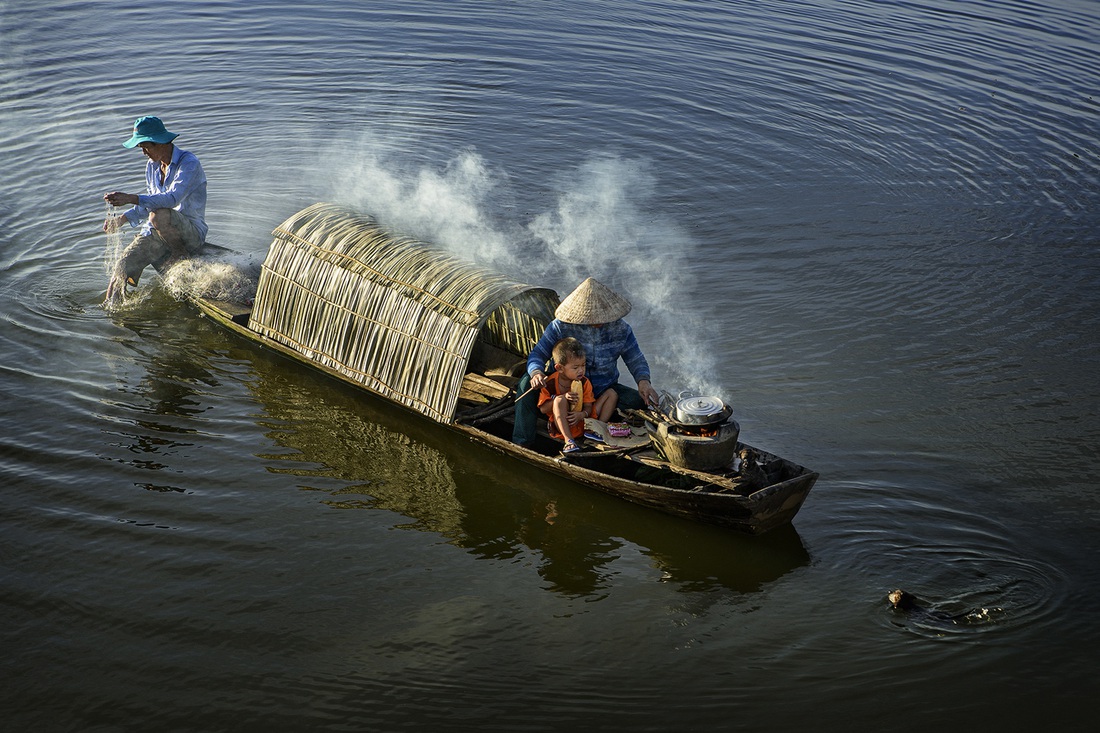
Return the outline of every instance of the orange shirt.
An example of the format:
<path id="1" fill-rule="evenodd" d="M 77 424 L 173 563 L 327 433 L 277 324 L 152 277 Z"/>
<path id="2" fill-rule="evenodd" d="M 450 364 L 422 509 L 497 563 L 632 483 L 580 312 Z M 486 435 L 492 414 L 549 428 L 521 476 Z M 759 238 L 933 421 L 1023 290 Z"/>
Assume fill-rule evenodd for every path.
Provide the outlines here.
<path id="1" fill-rule="evenodd" d="M 538 403 L 540 408 L 558 394 L 559 382 L 559 375 L 556 372 L 549 374 L 545 385 L 540 392 Z M 582 404 L 589 404 L 595 401 L 592 384 L 588 377 L 582 377 L 583 389 Z M 551 437 L 561 439 L 562 435 L 558 429 L 552 413 L 548 416 L 549 420 L 548 431 Z M 584 421 L 580 421 L 571 426 L 572 437 L 577 438 L 584 434 Z M 567 386 L 565 392 L 569 392 L 569 386 Z"/>

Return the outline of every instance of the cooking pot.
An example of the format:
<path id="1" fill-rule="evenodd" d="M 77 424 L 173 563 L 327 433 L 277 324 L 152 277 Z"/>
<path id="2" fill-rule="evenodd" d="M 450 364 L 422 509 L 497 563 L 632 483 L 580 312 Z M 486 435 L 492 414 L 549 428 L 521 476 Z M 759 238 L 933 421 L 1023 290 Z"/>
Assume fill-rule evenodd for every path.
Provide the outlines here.
<path id="1" fill-rule="evenodd" d="M 726 422 L 732 414 L 732 408 L 716 396 L 681 396 L 669 412 L 669 419 L 684 426 L 699 427 L 707 427 L 716 425 Z"/>

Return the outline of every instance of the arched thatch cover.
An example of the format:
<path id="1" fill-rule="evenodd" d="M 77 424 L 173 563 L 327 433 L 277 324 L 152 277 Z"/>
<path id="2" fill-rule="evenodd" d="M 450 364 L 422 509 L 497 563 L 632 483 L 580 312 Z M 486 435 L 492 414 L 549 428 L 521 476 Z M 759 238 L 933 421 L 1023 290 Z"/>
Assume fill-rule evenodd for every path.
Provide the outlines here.
<path id="1" fill-rule="evenodd" d="M 461 384 L 476 340 L 524 357 L 536 343 L 560 300 L 553 290 L 522 284 L 463 261 L 434 246 L 383 231 L 372 218 L 331 204 L 317 203 L 292 216 L 273 232 L 275 237 L 261 272 L 249 327 L 372 390 L 442 422 L 452 422 Z"/>

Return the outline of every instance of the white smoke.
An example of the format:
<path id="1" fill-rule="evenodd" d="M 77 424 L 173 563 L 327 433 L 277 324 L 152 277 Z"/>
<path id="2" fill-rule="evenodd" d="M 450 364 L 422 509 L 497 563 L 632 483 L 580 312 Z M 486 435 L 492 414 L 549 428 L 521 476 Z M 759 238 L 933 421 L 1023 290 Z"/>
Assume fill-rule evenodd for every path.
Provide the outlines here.
<path id="1" fill-rule="evenodd" d="M 332 157 L 332 200 L 375 216 L 386 227 L 444 247 L 469 260 L 524 281 L 557 289 L 562 298 L 588 276 L 595 277 L 630 299 L 634 308 L 628 318 L 651 365 L 655 386 L 674 392 L 688 388 L 710 394 L 721 394 L 710 382 L 717 362 L 707 346 L 704 328 L 691 310 L 692 291 L 683 274 L 695 248 L 687 232 L 660 210 L 657 179 L 647 162 L 610 155 L 595 155 L 574 170 L 553 172 L 558 195 L 552 208 L 506 230 L 503 214 L 512 200 L 505 173 L 493 169 L 474 151 L 462 151 L 440 168 L 407 166 L 386 142 L 371 137 L 354 146 L 341 145 Z M 360 151 L 353 160 L 347 154 L 348 149 Z"/>
<path id="2" fill-rule="evenodd" d="M 602 155 L 588 161 L 563 179 L 556 209 L 536 217 L 527 228 L 554 255 L 548 260 L 557 264 L 558 272 L 545 274 L 559 282 L 565 274 L 565 293 L 590 275 L 629 298 L 633 307 L 629 318 L 653 372 L 655 386 L 674 392 L 686 389 L 715 394 L 710 378 L 716 372 L 714 355 L 706 348 L 703 326 L 691 310 L 693 290 L 683 274 L 695 247 L 687 232 L 661 212 L 656 196 L 658 183 L 647 162 Z"/>
<path id="3" fill-rule="evenodd" d="M 494 208 L 494 199 L 503 188 L 499 182 L 505 176 L 493 172 L 481 156 L 471 151 L 460 153 L 440 170 L 424 167 L 412 171 L 380 151 L 377 142 L 369 142 L 358 149 L 367 151 L 354 160 L 344 158 L 331 166 L 335 172 L 333 200 L 374 216 L 388 229 L 445 247 L 469 260 L 505 272 L 513 272 L 519 257 L 514 239 L 498 230 L 487 212 Z"/>

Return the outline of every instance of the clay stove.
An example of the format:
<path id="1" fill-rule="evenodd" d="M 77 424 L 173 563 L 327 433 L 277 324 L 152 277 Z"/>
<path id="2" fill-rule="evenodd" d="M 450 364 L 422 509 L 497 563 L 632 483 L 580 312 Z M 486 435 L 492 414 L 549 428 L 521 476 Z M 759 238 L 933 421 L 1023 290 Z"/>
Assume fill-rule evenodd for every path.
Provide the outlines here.
<path id="1" fill-rule="evenodd" d="M 716 397 L 692 397 L 681 398 L 662 420 L 647 425 L 651 440 L 668 461 L 674 465 L 700 471 L 714 471 L 731 470 L 736 453 L 739 431 L 739 424 L 732 419 L 732 408 Z"/>

